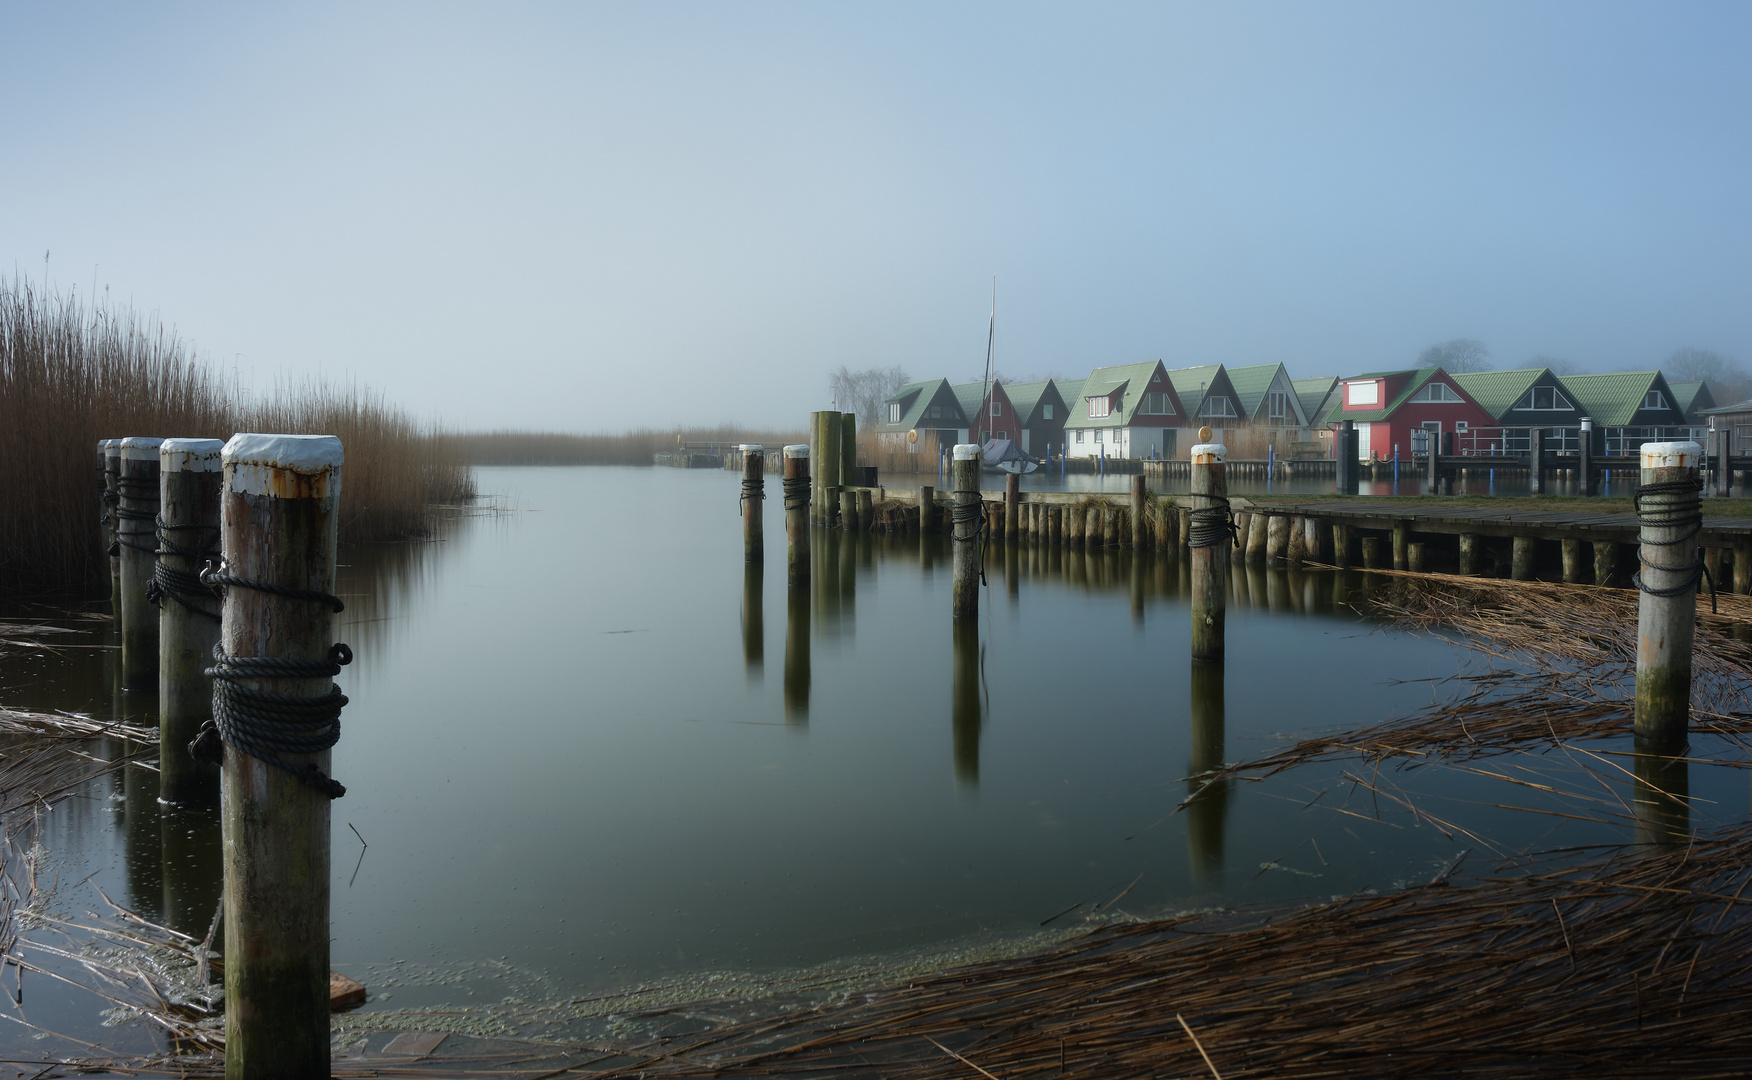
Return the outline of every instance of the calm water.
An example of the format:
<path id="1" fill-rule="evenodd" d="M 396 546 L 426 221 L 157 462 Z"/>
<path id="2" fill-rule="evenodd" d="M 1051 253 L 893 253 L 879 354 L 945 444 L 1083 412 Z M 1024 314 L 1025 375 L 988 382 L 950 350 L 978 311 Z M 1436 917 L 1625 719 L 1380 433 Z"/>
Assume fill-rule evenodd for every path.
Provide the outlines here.
<path id="1" fill-rule="evenodd" d="M 1505 793 L 1459 771 L 1411 770 L 1395 780 L 1477 835 L 1458 835 L 1356 788 L 1353 761 L 1313 766 L 1260 783 L 1232 783 L 1174 814 L 1195 771 L 1269 751 L 1283 734 L 1361 725 L 1414 711 L 1466 657 L 1442 637 L 1385 630 L 1358 613 L 1367 586 L 1358 574 L 1238 571 L 1232 584 L 1226 669 L 1194 675 L 1189 663 L 1185 568 L 1177 560 L 994 548 L 976 635 L 952 635 L 945 541 L 817 533 L 812 585 L 788 596 L 777 485 L 766 505 L 765 573 L 742 564 L 735 476 L 714 470 L 482 469 L 479 482 L 501 508 L 455 522 L 442 542 L 345 551 L 343 634 L 358 658 L 339 680 L 351 698 L 333 768 L 350 793 L 333 806 L 333 962 L 373 987 L 372 1010 L 528 996 L 579 995 L 677 975 L 758 971 L 1022 939 L 1074 904 L 1117 897 L 1128 914 L 1329 896 L 1426 880 L 1465 849 L 1500 852 L 1627 838 L 1627 829 L 1499 808 Z M 143 914 L 204 934 L 218 893 L 217 824 L 205 813 L 159 813 L 152 772 L 136 768 L 45 815 L 45 844 L 63 883 L 85 878 Z M 112 651 L 75 649 L 62 656 L 24 655 L 0 665 L 0 703 L 152 719 L 152 703 L 114 690 Z M 1690 779 L 1698 825 L 1745 813 L 1745 778 L 1723 768 Z M 94 1018 L 91 1003 L 38 983 L 28 1003 L 71 1029 Z M 57 902 L 72 910 L 99 900 L 71 889 Z M 1087 906 L 1050 925 L 1076 927 Z"/>

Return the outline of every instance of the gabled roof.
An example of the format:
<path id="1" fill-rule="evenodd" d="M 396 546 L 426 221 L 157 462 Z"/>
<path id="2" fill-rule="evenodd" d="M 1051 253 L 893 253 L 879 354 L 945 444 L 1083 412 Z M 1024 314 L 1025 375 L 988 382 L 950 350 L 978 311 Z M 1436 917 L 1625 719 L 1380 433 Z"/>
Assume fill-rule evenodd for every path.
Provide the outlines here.
<path id="1" fill-rule="evenodd" d="M 1078 387 L 1074 399 L 1066 394 L 1067 426 L 1106 427 L 1130 426 L 1143 402 L 1143 395 L 1148 392 L 1169 392 L 1172 383 L 1155 384 L 1156 390 L 1152 391 L 1152 378 L 1160 368 L 1160 360 L 1148 362 L 1095 368 Z M 1123 391 L 1122 407 L 1106 417 L 1092 418 L 1088 415 L 1087 398 L 1110 395 Z"/>
<path id="2" fill-rule="evenodd" d="M 885 399 L 884 417 L 887 413 L 886 404 L 899 402 L 902 407 L 901 420 L 895 423 L 881 423 L 880 429 L 886 431 L 905 431 L 919 426 L 926 408 L 933 403 L 953 403 L 956 399 L 946 379 L 938 379 L 905 384 L 893 395 Z M 940 419 L 927 426 L 932 427 L 961 426 L 955 423 L 944 424 Z M 948 392 L 947 402 L 943 398 L 944 392 Z"/>
<path id="3" fill-rule="evenodd" d="M 1075 410 L 1082 397 L 1086 379 L 1080 379 L 1072 380 L 1068 379 L 1056 382 L 1056 386 L 1066 405 L 1067 419 Z"/>
<path id="4" fill-rule="evenodd" d="M 1311 424 L 1320 422 L 1327 400 L 1336 390 L 1339 381 L 1336 376 L 1326 376 L 1292 381 L 1291 385 L 1295 391 L 1302 407 L 1303 414 Z"/>
<path id="5" fill-rule="evenodd" d="M 1207 393 L 1222 371 L 1222 365 L 1207 365 L 1195 367 L 1168 370 L 1167 374 L 1188 417 L 1197 417 Z"/>
<path id="6" fill-rule="evenodd" d="M 1537 368 L 1461 373 L 1450 373 L 1449 378 L 1496 420 L 1501 421 L 1506 413 L 1513 408 L 1541 377 L 1548 374 L 1549 368 Z"/>
<path id="7" fill-rule="evenodd" d="M 1438 366 L 1414 369 L 1366 373 L 1362 375 L 1347 377 L 1343 381 L 1355 381 L 1365 379 L 1385 379 L 1403 375 L 1408 376 L 1396 394 L 1379 409 L 1344 411 L 1342 399 L 1334 402 L 1324 422 L 1357 421 L 1377 421 L 1386 419 L 1437 374 L 1445 374 Z M 1470 399 L 1470 395 L 1462 387 L 1461 391 Z"/>
<path id="8" fill-rule="evenodd" d="M 1040 402 L 1049 396 L 1059 401 L 1063 405 L 1062 391 L 1053 379 L 1033 382 L 1005 384 L 1005 391 L 1018 418 L 1025 424 L 1031 421 Z M 1062 414 L 1057 419 L 1064 419 Z"/>
<path id="9" fill-rule="evenodd" d="M 1696 417 L 1715 405 L 1713 395 L 1704 381 L 1669 382 L 1675 402 L 1688 419 Z"/>
<path id="10" fill-rule="evenodd" d="M 1287 373 L 1281 363 L 1240 367 L 1225 367 L 1225 371 L 1236 394 L 1242 415 L 1247 418 L 1256 418 L 1272 385 L 1280 373 L 1284 373 L 1287 382 Z"/>
<path id="11" fill-rule="evenodd" d="M 1711 415 L 1746 412 L 1752 412 L 1752 399 L 1700 410 L 1700 415 Z"/>
<path id="12" fill-rule="evenodd" d="M 1596 424 L 1603 426 L 1624 426 L 1632 423 L 1637 413 L 1642 410 L 1646 394 L 1651 390 L 1665 390 L 1670 402 L 1675 397 L 1659 371 L 1639 371 L 1609 374 L 1560 376 L 1559 381 L 1571 394 L 1582 414 L 1592 418 Z"/>
<path id="13" fill-rule="evenodd" d="M 986 396 L 987 384 L 983 381 L 955 384 L 952 388 L 964 418 L 971 418 L 981 414 L 981 408 Z"/>

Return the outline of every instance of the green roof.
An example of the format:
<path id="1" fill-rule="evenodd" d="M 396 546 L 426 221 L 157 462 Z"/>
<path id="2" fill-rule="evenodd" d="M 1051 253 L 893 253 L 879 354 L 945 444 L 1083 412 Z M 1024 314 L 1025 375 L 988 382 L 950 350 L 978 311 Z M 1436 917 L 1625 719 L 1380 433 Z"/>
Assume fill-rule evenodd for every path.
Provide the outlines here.
<path id="1" fill-rule="evenodd" d="M 964 417 L 971 418 L 979 415 L 986 392 L 986 383 L 983 381 L 955 384 L 952 388 Z M 991 426 L 987 423 L 984 427 Z"/>
<path id="2" fill-rule="evenodd" d="M 1279 372 L 1284 370 L 1280 363 L 1224 369 L 1236 394 L 1243 418 L 1254 418 Z"/>
<path id="3" fill-rule="evenodd" d="M 1027 423 L 1047 388 L 1051 383 L 1051 379 L 1035 382 L 1006 384 L 1004 388 L 1014 410 L 1021 423 Z"/>
<path id="4" fill-rule="evenodd" d="M 1311 425 L 1320 422 L 1322 407 L 1335 390 L 1339 380 L 1335 375 L 1291 381 L 1292 386 L 1302 407 L 1303 414 Z"/>
<path id="5" fill-rule="evenodd" d="M 1066 405 L 1067 418 L 1073 412 L 1081 398 L 1086 379 L 1057 381 L 1056 386 Z"/>
<path id="6" fill-rule="evenodd" d="M 1409 375 L 1397 394 L 1379 409 L 1359 411 L 1344 411 L 1342 400 L 1335 402 L 1324 422 L 1355 421 L 1373 421 L 1384 420 L 1436 374 L 1440 370 L 1437 366 L 1416 369 L 1402 369 L 1398 371 L 1376 372 L 1350 377 L 1345 381 L 1358 380 L 1368 378 L 1384 378 L 1402 375 Z"/>
<path id="7" fill-rule="evenodd" d="M 1205 396 L 1210 386 L 1223 370 L 1221 365 L 1206 365 L 1195 367 L 1168 370 L 1167 374 L 1188 416 L 1197 418 Z"/>
<path id="8" fill-rule="evenodd" d="M 1150 380 L 1159 368 L 1160 360 L 1141 363 L 1109 366 L 1096 368 L 1076 386 L 1076 395 L 1073 399 L 1064 389 L 1069 383 L 1059 384 L 1067 406 L 1066 426 L 1087 427 L 1126 427 L 1132 422 L 1143 402 L 1143 394 L 1149 392 Z M 1121 409 L 1104 418 L 1090 418 L 1087 409 L 1087 397 L 1106 395 L 1124 389 Z"/>
<path id="9" fill-rule="evenodd" d="M 1507 413 L 1549 369 L 1538 368 L 1462 373 L 1449 373 L 1449 378 L 1495 419 L 1500 422 Z"/>
<path id="10" fill-rule="evenodd" d="M 1704 381 L 1687 381 L 1668 384 L 1676 403 L 1688 419 L 1702 414 L 1702 410 L 1708 409 L 1714 405 L 1714 398 Z"/>
<path id="11" fill-rule="evenodd" d="M 882 422 L 878 430 L 893 432 L 900 432 L 918 427 L 925 410 L 948 385 L 945 379 L 939 379 L 906 384 L 885 400 L 883 416 L 887 415 L 886 404 L 897 402 L 902 403 L 902 418 L 896 423 Z M 933 428 L 961 426 L 954 422 L 944 424 L 940 418 L 925 426 Z"/>
<path id="12" fill-rule="evenodd" d="M 1560 376 L 1559 381 L 1571 394 L 1582 414 L 1602 426 L 1626 426 L 1632 423 L 1636 415 L 1642 408 L 1646 395 L 1662 377 L 1657 370 L 1609 374 Z"/>

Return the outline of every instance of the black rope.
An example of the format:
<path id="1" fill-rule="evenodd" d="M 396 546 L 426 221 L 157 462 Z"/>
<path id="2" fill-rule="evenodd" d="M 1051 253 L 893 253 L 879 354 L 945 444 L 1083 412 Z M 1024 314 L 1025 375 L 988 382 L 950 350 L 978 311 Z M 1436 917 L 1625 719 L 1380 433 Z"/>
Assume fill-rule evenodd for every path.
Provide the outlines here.
<path id="1" fill-rule="evenodd" d="M 1674 547 L 1693 541 L 1701 534 L 1703 524 L 1702 503 L 1693 497 L 1672 501 L 1674 496 L 1698 496 L 1703 488 L 1703 481 L 1699 479 L 1661 482 L 1637 486 L 1632 502 L 1641 526 L 1684 530 L 1672 538 L 1661 541 L 1639 536 L 1638 559 L 1639 565 L 1687 576 L 1678 584 L 1665 588 L 1654 588 L 1643 581 L 1641 567 L 1633 575 L 1632 582 L 1639 591 L 1656 597 L 1675 597 L 1697 590 L 1701 581 L 1709 585 L 1713 613 L 1717 612 L 1716 583 L 1707 568 L 1701 546 L 1695 546 L 1695 562 L 1689 565 L 1675 566 L 1653 561 L 1644 554 L 1642 547 Z M 1651 509 L 1644 509 L 1642 502 L 1645 497 L 1668 497 L 1668 501 L 1657 502 Z"/>
<path id="2" fill-rule="evenodd" d="M 199 581 L 206 586 L 219 588 L 238 587 L 294 599 L 305 599 L 330 605 L 336 614 L 344 611 L 344 602 L 332 594 L 319 590 L 299 589 L 248 579 L 236 577 L 225 572 L 229 564 L 225 556 L 220 555 L 218 562 L 199 573 Z"/>
<path id="3" fill-rule="evenodd" d="M 243 685 L 240 680 L 264 678 L 331 678 L 353 659 L 350 647 L 338 643 L 330 647 L 326 659 L 315 661 L 270 657 L 236 657 L 225 654 L 221 646 L 214 646 L 214 665 L 203 672 L 213 680 L 213 718 L 203 726 L 188 748 L 197 760 L 220 760 L 219 742 L 290 774 L 332 800 L 344 796 L 347 789 L 310 762 L 294 765 L 279 755 L 322 753 L 338 743 L 340 732 L 340 712 L 349 700 L 339 687 L 331 684 L 325 694 L 313 696 L 278 694 Z"/>
<path id="4" fill-rule="evenodd" d="M 128 537 L 152 537 L 156 540 L 156 529 L 123 529 L 123 523 L 131 521 L 157 522 L 160 491 L 156 480 L 118 475 L 116 497 L 113 501 L 114 510 L 116 545 L 134 550 L 156 554 L 156 543 L 146 544 L 130 541 Z M 151 509 L 141 510 L 123 505 L 123 501 L 147 505 Z"/>
<path id="5" fill-rule="evenodd" d="M 766 497 L 764 486 L 764 476 L 751 480 L 745 473 L 741 483 L 741 493 L 739 501 L 739 512 L 746 514 L 746 502 L 751 501 L 764 501 Z"/>
<path id="6" fill-rule="evenodd" d="M 1208 499 L 1210 505 L 1190 510 L 1187 543 L 1188 548 L 1211 547 L 1234 542 L 1238 537 L 1238 530 L 1233 519 L 1230 502 L 1225 496 L 1205 495 L 1195 497 Z"/>
<path id="7" fill-rule="evenodd" d="M 805 474 L 800 476 L 782 478 L 782 492 L 785 511 L 808 509 L 811 490 L 809 476 Z"/>
<path id="8" fill-rule="evenodd" d="M 172 567 L 164 560 L 166 555 L 180 556 L 196 567 L 215 561 L 220 528 L 216 525 L 201 523 L 167 525 L 160 514 L 156 520 L 159 544 L 153 579 L 147 584 L 147 600 L 162 608 L 161 599 L 168 597 L 188 610 L 216 621 L 222 620 L 219 613 L 191 602 L 195 599 L 214 603 L 220 596 L 218 589 L 203 582 L 199 573 Z M 181 531 L 211 531 L 214 545 L 191 550 L 175 543 L 168 534 Z"/>
<path id="9" fill-rule="evenodd" d="M 951 542 L 989 541 L 988 526 L 983 500 L 976 498 L 963 503 L 958 497 L 951 505 Z M 986 546 L 983 542 L 980 551 L 979 579 L 982 586 L 987 585 L 985 565 Z M 976 524 L 972 534 L 963 536 L 960 526 L 971 522 Z"/>

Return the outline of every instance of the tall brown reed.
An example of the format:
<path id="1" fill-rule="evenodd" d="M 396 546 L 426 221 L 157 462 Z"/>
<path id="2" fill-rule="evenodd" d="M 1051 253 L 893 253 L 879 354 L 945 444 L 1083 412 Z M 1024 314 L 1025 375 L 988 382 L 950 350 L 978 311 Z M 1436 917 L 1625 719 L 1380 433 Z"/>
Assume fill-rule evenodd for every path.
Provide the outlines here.
<path id="1" fill-rule="evenodd" d="M 469 492 L 468 470 L 449 435 L 415 420 L 367 389 L 316 382 L 283 386 L 264 399 L 246 400 L 195 354 L 173 329 L 131 310 L 40 292 L 24 280 L 0 278 L 0 591 L 94 583 L 107 574 L 98 526 L 96 440 L 129 435 L 226 438 L 240 430 L 338 435 L 346 446 L 347 468 L 342 497 L 342 539 L 350 542 L 411 537 L 424 532 L 431 503 L 456 500 Z"/>

